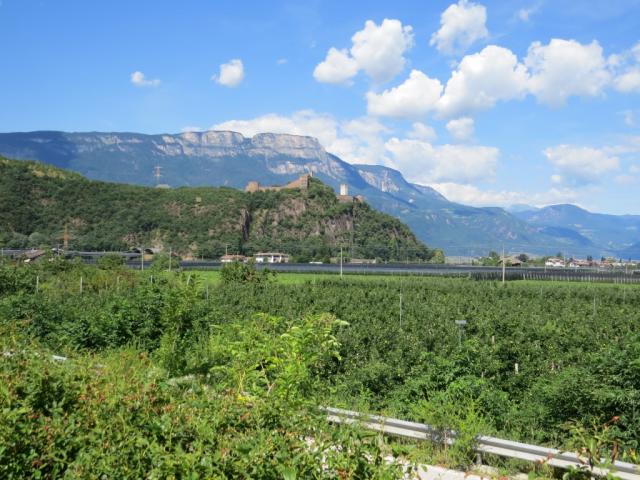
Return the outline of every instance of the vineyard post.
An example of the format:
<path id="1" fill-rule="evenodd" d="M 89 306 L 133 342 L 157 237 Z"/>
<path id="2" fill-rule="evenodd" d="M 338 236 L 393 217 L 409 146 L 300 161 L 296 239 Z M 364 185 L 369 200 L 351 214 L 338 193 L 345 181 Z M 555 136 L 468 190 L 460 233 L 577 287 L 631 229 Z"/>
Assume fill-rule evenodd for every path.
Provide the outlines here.
<path id="1" fill-rule="evenodd" d="M 399 298 L 399 317 L 400 329 L 402 329 L 402 293 L 400 293 Z"/>
<path id="2" fill-rule="evenodd" d="M 39 290 L 39 276 L 36 276 L 36 294 Z"/>
<path id="3" fill-rule="evenodd" d="M 464 327 L 467 323 L 467 321 L 465 320 L 456 320 L 455 323 L 459 328 L 458 329 L 459 346 L 461 349 L 462 339 L 462 332 L 464 328 Z"/>
<path id="4" fill-rule="evenodd" d="M 81 275 L 80 280 L 80 294 L 84 293 L 83 292 L 83 278 Z"/>
<path id="5" fill-rule="evenodd" d="M 340 278 L 344 277 L 343 276 L 343 254 L 342 245 L 340 248 Z"/>
<path id="6" fill-rule="evenodd" d="M 169 269 L 168 267 L 169 272 L 171 272 L 172 256 L 172 249 L 170 246 L 169 257 Z"/>
<path id="7" fill-rule="evenodd" d="M 141 245 L 140 249 L 141 267 L 141 271 L 145 270 L 144 269 L 144 249 Z"/>
<path id="8" fill-rule="evenodd" d="M 506 283 L 505 282 L 506 265 L 505 254 L 505 250 L 504 245 L 503 243 L 502 256 L 502 284 Z"/>

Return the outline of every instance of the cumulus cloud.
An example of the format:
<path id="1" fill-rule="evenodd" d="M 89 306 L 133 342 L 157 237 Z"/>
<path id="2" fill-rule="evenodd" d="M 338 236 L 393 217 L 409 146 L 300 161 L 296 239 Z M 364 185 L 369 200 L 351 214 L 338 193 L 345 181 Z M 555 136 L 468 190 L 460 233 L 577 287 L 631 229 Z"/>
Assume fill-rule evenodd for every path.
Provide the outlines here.
<path id="1" fill-rule="evenodd" d="M 615 77 L 613 81 L 614 88 L 624 93 L 640 92 L 640 41 L 633 46 L 633 47 L 626 51 L 609 57 L 609 62 L 615 73 Z"/>
<path id="2" fill-rule="evenodd" d="M 435 131 L 432 127 L 421 122 L 413 122 L 411 131 L 410 131 L 407 136 L 413 139 L 423 140 L 429 142 L 436 141 L 437 135 Z"/>
<path id="3" fill-rule="evenodd" d="M 352 79 L 358 72 L 358 64 L 349 54 L 347 50 L 338 50 L 334 48 L 330 48 L 325 60 L 315 67 L 313 75 L 316 80 L 323 83 L 338 84 L 350 84 Z"/>
<path id="4" fill-rule="evenodd" d="M 161 84 L 159 79 L 147 79 L 142 71 L 134 71 L 130 76 L 130 80 L 132 84 L 138 87 L 155 87 Z"/>
<path id="5" fill-rule="evenodd" d="M 575 203 L 580 195 L 575 190 L 567 188 L 553 188 L 545 192 L 529 193 L 505 190 L 483 190 L 473 185 L 448 182 L 443 183 L 432 183 L 429 185 L 450 200 L 456 202 L 479 207 L 494 206 L 507 207 L 519 203 L 532 204 L 539 207 L 552 204 L 563 203 Z"/>
<path id="6" fill-rule="evenodd" d="M 596 96 L 601 94 L 605 86 L 610 82 L 611 78 L 602 49 L 597 40 L 585 45 L 573 40 L 553 39 L 546 46 L 537 41 L 531 44 L 524 62 L 530 71 L 529 89 L 537 98 L 540 102 L 553 106 L 560 106 L 564 104 L 569 96 L 575 95 L 588 96 Z"/>
<path id="7" fill-rule="evenodd" d="M 335 119 L 330 115 L 316 112 L 312 110 L 295 111 L 290 117 L 272 113 L 246 120 L 231 120 L 211 126 L 212 130 L 227 130 L 239 132 L 248 137 L 252 137 L 259 133 L 282 133 L 296 135 L 312 136 L 318 139 L 322 145 L 326 146 L 331 144 L 336 138 L 337 134 L 336 130 L 337 126 Z"/>
<path id="8" fill-rule="evenodd" d="M 365 117 L 342 122 L 337 121 L 332 115 L 319 113 L 309 109 L 295 112 L 289 116 L 278 115 L 273 113 L 246 120 L 232 120 L 213 125 L 210 129 L 217 130 L 229 130 L 239 132 L 248 137 L 267 132 L 311 136 L 317 138 L 327 151 L 350 163 L 365 163 L 382 164 L 386 163 L 384 142 L 381 138 L 381 134 L 388 133 L 388 128 L 373 118 Z"/>
<path id="9" fill-rule="evenodd" d="M 640 92 L 640 67 L 631 69 L 623 73 L 616 77 L 614 84 L 615 88 L 620 91 L 625 93 L 636 92 Z"/>
<path id="10" fill-rule="evenodd" d="M 580 185 L 599 182 L 604 174 L 617 170 L 620 164 L 619 158 L 604 149 L 600 149 L 582 146 L 564 145 L 553 146 L 542 151 L 548 160 L 561 174 L 563 181 L 576 185 Z"/>
<path id="11" fill-rule="evenodd" d="M 372 92 L 367 92 L 367 107 L 369 115 L 395 117 L 414 117 L 423 115 L 434 109 L 440 98 L 443 88 L 439 80 L 430 78 L 420 71 L 414 69 L 403 83 L 393 88 L 386 90 L 379 94 Z"/>
<path id="12" fill-rule="evenodd" d="M 487 109 L 493 107 L 497 102 L 521 98 L 525 96 L 529 79 L 526 67 L 519 62 L 515 54 L 506 48 L 491 45 L 486 47 L 480 52 L 466 56 L 462 59 L 457 69 L 452 74 L 446 85 L 444 92 L 437 106 L 441 116 L 451 117 Z"/>
<path id="13" fill-rule="evenodd" d="M 467 182 L 492 177 L 495 173 L 499 155 L 499 149 L 492 147 L 482 146 L 446 145 L 436 146 L 424 141 L 412 139 L 401 139 L 394 137 L 385 142 L 385 148 L 392 154 L 392 165 L 404 173 L 407 179 L 417 183 L 428 184 L 434 182 Z"/>
<path id="14" fill-rule="evenodd" d="M 438 51 L 450 55 L 463 52 L 471 46 L 474 42 L 488 37 L 488 31 L 486 27 L 486 8 L 482 5 L 473 3 L 466 0 L 459 0 L 458 4 L 452 4 L 442 13 L 440 23 L 440 29 L 431 36 L 430 44 L 436 47 Z"/>
<path id="15" fill-rule="evenodd" d="M 463 117 L 449 121 L 446 125 L 446 128 L 455 140 L 463 142 L 469 140 L 473 136 L 474 132 L 474 120 L 469 117 Z"/>
<path id="16" fill-rule="evenodd" d="M 239 85 L 244 78 L 244 67 L 242 61 L 239 59 L 232 59 L 227 63 L 221 64 L 219 68 L 219 74 L 212 76 L 212 80 L 216 81 L 219 84 L 228 87 L 235 87 Z"/>
<path id="17" fill-rule="evenodd" d="M 413 46 L 413 34 L 411 26 L 403 26 L 399 20 L 393 19 L 384 19 L 380 25 L 370 20 L 366 21 L 364 28 L 353 35 L 351 50 L 330 48 L 324 61 L 318 64 L 313 73 L 316 80 L 323 83 L 344 84 L 353 78 L 361 69 L 375 82 L 387 82 L 401 72 L 406 62 L 403 54 Z"/>

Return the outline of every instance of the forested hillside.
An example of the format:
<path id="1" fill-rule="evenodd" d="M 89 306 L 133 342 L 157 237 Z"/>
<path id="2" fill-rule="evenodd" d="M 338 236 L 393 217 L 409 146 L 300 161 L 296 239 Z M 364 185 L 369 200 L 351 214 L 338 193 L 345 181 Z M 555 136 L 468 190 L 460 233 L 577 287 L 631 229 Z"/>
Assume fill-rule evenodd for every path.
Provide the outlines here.
<path id="1" fill-rule="evenodd" d="M 304 260 L 326 258 L 336 254 L 342 246 L 347 256 L 390 259 L 430 259 L 434 253 L 417 240 L 409 228 L 393 217 L 377 212 L 364 203 L 339 203 L 332 189 L 313 178 L 308 190 L 289 190 L 249 193 L 229 188 L 190 188 L 164 189 L 91 181 L 75 173 L 35 162 L 15 161 L 0 157 L 0 245 L 7 247 L 26 247 L 61 244 L 66 230 L 70 238 L 70 247 L 89 250 L 121 250 L 137 246 L 171 249 L 187 257 L 197 256 L 216 257 L 226 252 L 250 254 L 260 250 L 280 250 Z"/>

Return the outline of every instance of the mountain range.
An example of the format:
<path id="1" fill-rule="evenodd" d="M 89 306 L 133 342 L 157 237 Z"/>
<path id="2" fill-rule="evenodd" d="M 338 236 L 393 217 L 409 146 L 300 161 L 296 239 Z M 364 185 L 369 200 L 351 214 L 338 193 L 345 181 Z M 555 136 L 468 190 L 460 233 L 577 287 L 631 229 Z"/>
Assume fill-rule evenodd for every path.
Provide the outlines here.
<path id="1" fill-rule="evenodd" d="M 187 186 L 226 186 L 243 189 L 250 180 L 265 185 L 279 185 L 289 182 L 303 173 L 311 173 L 336 190 L 345 182 L 351 195 L 361 195 L 375 208 L 398 218 L 409 226 L 419 238 L 430 246 L 441 248 L 449 255 L 479 255 L 503 248 L 509 251 L 536 254 L 553 254 L 559 251 L 574 255 L 640 257 L 640 216 L 616 216 L 591 213 L 572 205 L 559 205 L 538 209 L 520 204 L 511 211 L 495 207 L 478 208 L 451 202 L 432 188 L 408 182 L 399 171 L 384 166 L 350 164 L 329 153 L 313 137 L 265 133 L 248 138 L 237 132 L 223 131 L 190 132 L 178 134 L 103 133 L 99 132 L 72 133 L 55 131 L 0 133 L 0 154 L 11 158 L 36 160 L 75 171 L 92 179 L 150 186 L 166 183 L 172 187 Z"/>
<path id="2" fill-rule="evenodd" d="M 298 183 L 298 187 L 274 191 L 247 192 L 225 187 L 209 187 L 155 188 L 89 180 L 77 173 L 36 162 L 10 160 L 0 157 L 0 245 L 20 248 L 69 243 L 69 248 L 84 250 L 122 250 L 135 247 L 148 247 L 175 252 L 187 258 L 203 256 L 211 258 L 228 253 L 254 254 L 261 251 L 282 251 L 291 255 L 295 261 L 325 260 L 343 251 L 348 257 L 390 260 L 430 260 L 436 253 L 417 240 L 408 227 L 395 218 L 376 211 L 364 202 L 350 198 L 337 197 L 334 191 L 316 178 L 306 178 Z"/>

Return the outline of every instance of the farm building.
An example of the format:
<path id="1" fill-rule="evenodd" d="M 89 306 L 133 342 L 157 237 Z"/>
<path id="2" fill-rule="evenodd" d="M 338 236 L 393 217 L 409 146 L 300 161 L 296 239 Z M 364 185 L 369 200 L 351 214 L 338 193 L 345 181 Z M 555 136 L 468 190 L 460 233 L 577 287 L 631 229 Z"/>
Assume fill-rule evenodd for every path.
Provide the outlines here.
<path id="1" fill-rule="evenodd" d="M 254 255 L 254 260 L 255 258 L 256 263 L 289 263 L 289 255 L 287 254 L 276 252 L 262 252 Z"/>
<path id="2" fill-rule="evenodd" d="M 565 267 L 565 262 L 564 260 L 560 258 L 555 258 L 554 257 L 547 259 L 545 262 L 545 266 L 548 267 Z"/>
<path id="3" fill-rule="evenodd" d="M 220 262 L 223 263 L 228 263 L 239 262 L 243 263 L 246 262 L 247 258 L 243 255 L 239 255 L 225 254 L 220 258 Z"/>

